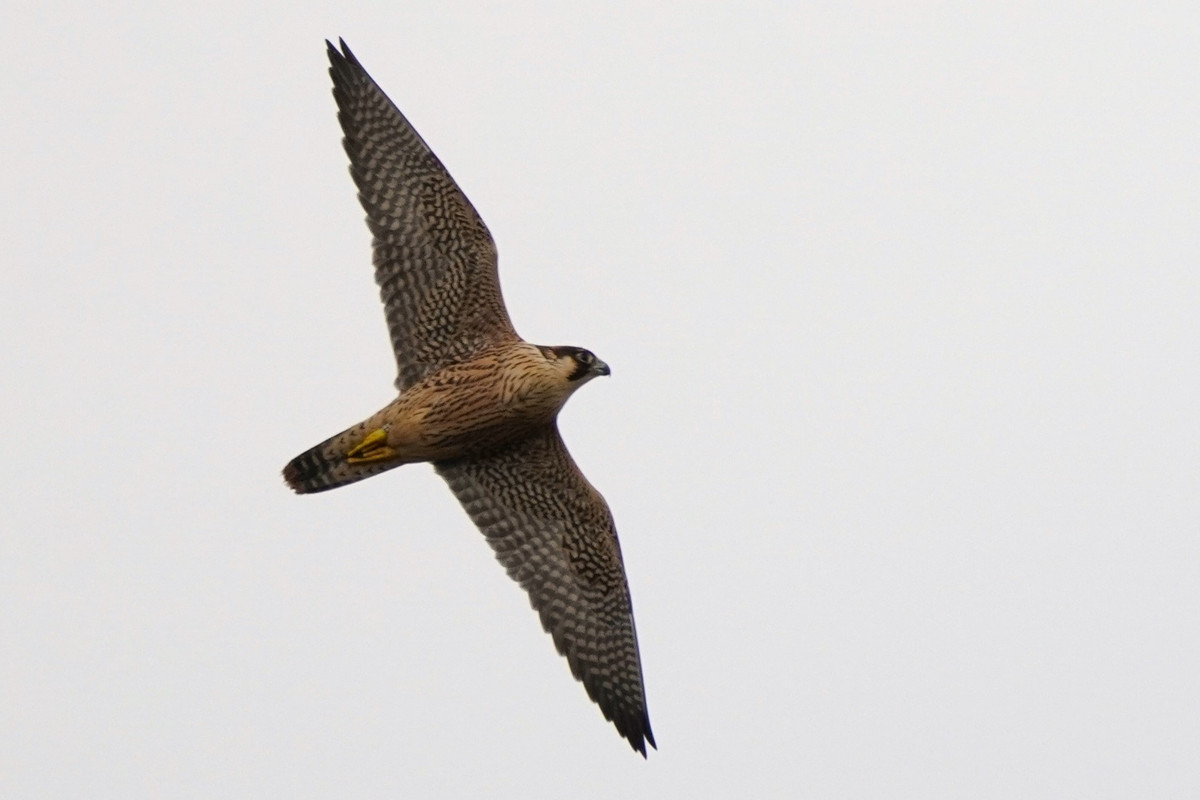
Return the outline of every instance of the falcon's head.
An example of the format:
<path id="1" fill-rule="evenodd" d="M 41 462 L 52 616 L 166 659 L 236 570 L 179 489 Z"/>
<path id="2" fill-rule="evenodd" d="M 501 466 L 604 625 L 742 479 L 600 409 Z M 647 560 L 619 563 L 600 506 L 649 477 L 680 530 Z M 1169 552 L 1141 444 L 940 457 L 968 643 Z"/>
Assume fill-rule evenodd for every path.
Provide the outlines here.
<path id="1" fill-rule="evenodd" d="M 597 376 L 605 376 L 610 374 L 610 369 L 607 364 L 598 358 L 590 351 L 586 349 L 572 346 L 559 346 L 544 349 L 548 358 L 558 362 L 565 376 L 568 383 L 579 385 Z"/>

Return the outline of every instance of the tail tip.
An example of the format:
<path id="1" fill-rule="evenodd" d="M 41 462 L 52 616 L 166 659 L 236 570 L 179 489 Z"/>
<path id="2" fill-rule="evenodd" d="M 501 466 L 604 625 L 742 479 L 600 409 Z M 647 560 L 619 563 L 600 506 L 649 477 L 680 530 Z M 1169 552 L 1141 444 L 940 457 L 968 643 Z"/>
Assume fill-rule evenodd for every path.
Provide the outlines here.
<path id="1" fill-rule="evenodd" d="M 284 467 L 282 474 L 284 481 L 291 490 L 298 494 L 304 494 L 312 492 L 315 488 L 314 479 L 320 475 L 322 465 L 314 463 L 315 459 L 310 458 L 310 453 L 306 453 L 293 459 Z"/>

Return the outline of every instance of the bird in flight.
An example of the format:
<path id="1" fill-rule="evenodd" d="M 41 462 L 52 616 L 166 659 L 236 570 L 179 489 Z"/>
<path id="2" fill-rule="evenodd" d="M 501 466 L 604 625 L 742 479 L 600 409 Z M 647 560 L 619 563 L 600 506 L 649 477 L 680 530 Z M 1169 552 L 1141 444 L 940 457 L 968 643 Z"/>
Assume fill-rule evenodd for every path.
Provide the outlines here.
<path id="1" fill-rule="evenodd" d="M 593 378 L 610 374 L 609 367 L 589 350 L 572 346 L 540 346 L 525 342 L 514 330 L 500 292 L 495 244 L 484 222 L 437 157 L 340 39 L 340 50 L 327 40 L 330 69 L 350 170 L 373 237 L 373 262 L 397 363 L 399 396 L 377 413 L 294 458 L 282 472 L 288 485 L 300 494 L 327 491 L 409 463 L 431 462 L 484 536 L 509 575 L 524 588 L 543 625 L 592 700 L 635 750 L 646 756 L 646 743 L 656 747 L 649 723 L 630 597 L 614 523 L 606 501 L 577 468 L 558 432 L 556 417 L 569 396 Z"/>

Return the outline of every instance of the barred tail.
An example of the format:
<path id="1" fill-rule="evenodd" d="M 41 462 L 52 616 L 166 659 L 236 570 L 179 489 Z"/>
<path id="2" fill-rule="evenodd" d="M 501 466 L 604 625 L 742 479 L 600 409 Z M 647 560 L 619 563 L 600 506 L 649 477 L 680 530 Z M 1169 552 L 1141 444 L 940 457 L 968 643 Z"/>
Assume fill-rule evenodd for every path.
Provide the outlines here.
<path id="1" fill-rule="evenodd" d="M 347 461 L 346 454 L 355 443 L 361 440 L 367 427 L 365 423 L 353 427 L 326 440 L 291 460 L 283 470 L 283 476 L 289 487 L 297 493 L 302 494 L 326 491 L 370 477 L 400 465 L 402 461 L 380 461 L 352 464 Z"/>

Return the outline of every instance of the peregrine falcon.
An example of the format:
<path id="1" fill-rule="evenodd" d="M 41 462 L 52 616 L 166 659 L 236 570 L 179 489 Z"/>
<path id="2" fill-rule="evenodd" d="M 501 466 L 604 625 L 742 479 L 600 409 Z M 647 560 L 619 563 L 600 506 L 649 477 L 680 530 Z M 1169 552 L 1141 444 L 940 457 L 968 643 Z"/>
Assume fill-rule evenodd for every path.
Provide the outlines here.
<path id="1" fill-rule="evenodd" d="M 494 550 L 508 574 L 524 588 L 543 625 L 592 700 L 635 750 L 646 756 L 646 743 L 656 747 L 648 717 L 631 602 L 613 519 L 606 502 L 576 466 L 560 436 L 555 419 L 568 398 L 591 379 L 609 374 L 609 367 L 589 350 L 571 346 L 539 346 L 525 342 L 514 330 L 500 292 L 495 244 L 484 222 L 437 157 L 340 39 L 341 50 L 327 41 L 333 89 L 351 170 L 373 239 L 373 262 L 397 363 L 399 396 L 377 413 L 292 459 L 282 474 L 296 493 L 321 493 L 409 463 L 431 462 Z"/>

